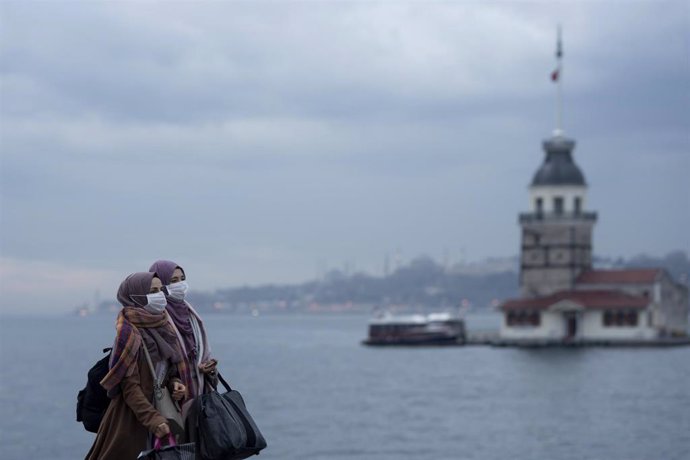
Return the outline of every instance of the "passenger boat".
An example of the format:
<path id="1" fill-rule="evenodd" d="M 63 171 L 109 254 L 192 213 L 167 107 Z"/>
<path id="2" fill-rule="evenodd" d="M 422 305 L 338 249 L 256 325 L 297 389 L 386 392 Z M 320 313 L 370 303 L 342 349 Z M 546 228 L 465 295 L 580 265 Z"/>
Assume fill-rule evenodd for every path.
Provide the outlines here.
<path id="1" fill-rule="evenodd" d="M 441 313 L 402 315 L 396 315 L 385 313 L 370 320 L 368 330 L 368 338 L 362 342 L 364 345 L 377 346 L 402 345 L 454 345 L 465 344 L 465 328 L 463 319 L 459 316 L 451 313 Z"/>

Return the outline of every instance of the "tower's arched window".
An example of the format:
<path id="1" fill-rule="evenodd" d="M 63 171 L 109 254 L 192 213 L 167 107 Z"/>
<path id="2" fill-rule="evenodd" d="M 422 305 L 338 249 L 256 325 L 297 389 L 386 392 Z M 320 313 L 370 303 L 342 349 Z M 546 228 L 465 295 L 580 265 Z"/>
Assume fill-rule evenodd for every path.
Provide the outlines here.
<path id="1" fill-rule="evenodd" d="M 563 212 L 563 205 L 564 205 L 563 201 L 563 197 L 559 196 L 555 197 L 554 198 L 553 204 L 554 206 L 554 212 L 557 214 L 562 214 Z"/>
<path id="2" fill-rule="evenodd" d="M 538 216 L 541 216 L 543 213 L 543 199 L 540 197 L 539 197 L 535 199 L 535 211 Z"/>
<path id="3" fill-rule="evenodd" d="M 581 198 L 579 197 L 575 197 L 574 202 L 574 212 L 577 216 L 578 215 L 581 213 Z"/>

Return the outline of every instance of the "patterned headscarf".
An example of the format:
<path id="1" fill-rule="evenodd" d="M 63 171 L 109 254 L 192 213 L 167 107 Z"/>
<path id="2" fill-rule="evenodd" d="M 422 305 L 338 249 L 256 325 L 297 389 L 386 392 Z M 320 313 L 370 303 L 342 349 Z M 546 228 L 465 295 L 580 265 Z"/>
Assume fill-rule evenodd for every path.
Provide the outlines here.
<path id="1" fill-rule="evenodd" d="M 132 300 L 132 296 L 146 296 L 149 292 L 152 280 L 157 274 L 141 272 L 129 275 L 121 284 L 118 290 L 117 297 L 123 307 L 118 315 L 116 325 L 116 337 L 111 355 L 109 364 L 110 370 L 100 383 L 109 393 L 115 389 L 125 376 L 130 376 L 134 369 L 143 342 L 155 362 L 168 359 L 177 366 L 183 382 L 190 389 L 189 373 L 179 345 L 175 331 L 170 325 L 166 312 L 158 313 L 152 313 L 139 306 Z"/>

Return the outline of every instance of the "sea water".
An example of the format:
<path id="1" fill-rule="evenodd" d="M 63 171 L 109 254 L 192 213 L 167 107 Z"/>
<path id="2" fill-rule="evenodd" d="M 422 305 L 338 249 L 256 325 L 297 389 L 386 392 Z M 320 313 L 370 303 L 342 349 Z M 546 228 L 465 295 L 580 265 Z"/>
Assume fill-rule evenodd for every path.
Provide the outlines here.
<path id="1" fill-rule="evenodd" d="M 365 459 L 388 460 L 411 459 L 527 459 L 678 460 L 690 458 L 690 347 L 648 348 L 519 349 L 482 347 L 417 348 L 369 348 L 359 344 L 366 334 L 367 318 L 362 316 L 259 316 L 205 315 L 205 321 L 214 355 L 220 361 L 220 371 L 242 395 L 269 444 L 260 459 Z M 101 349 L 112 344 L 115 317 L 96 315 L 88 317 L 0 318 L 0 459 L 78 459 L 84 456 L 95 437 L 75 421 L 76 392 L 85 385 L 87 369 L 102 356 Z M 496 316 L 468 317 L 468 328 L 497 326 Z"/>

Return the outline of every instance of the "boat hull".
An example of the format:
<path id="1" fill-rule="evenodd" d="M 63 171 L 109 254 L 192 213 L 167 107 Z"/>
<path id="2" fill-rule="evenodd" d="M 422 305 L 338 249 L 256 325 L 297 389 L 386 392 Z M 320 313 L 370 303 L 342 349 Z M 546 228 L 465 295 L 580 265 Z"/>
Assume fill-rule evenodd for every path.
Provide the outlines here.
<path id="1" fill-rule="evenodd" d="M 377 339 L 367 339 L 362 341 L 362 344 L 368 346 L 449 346 L 464 345 L 464 340 L 459 337 L 425 337 L 416 339 L 410 338 L 400 338 L 387 340 Z"/>

